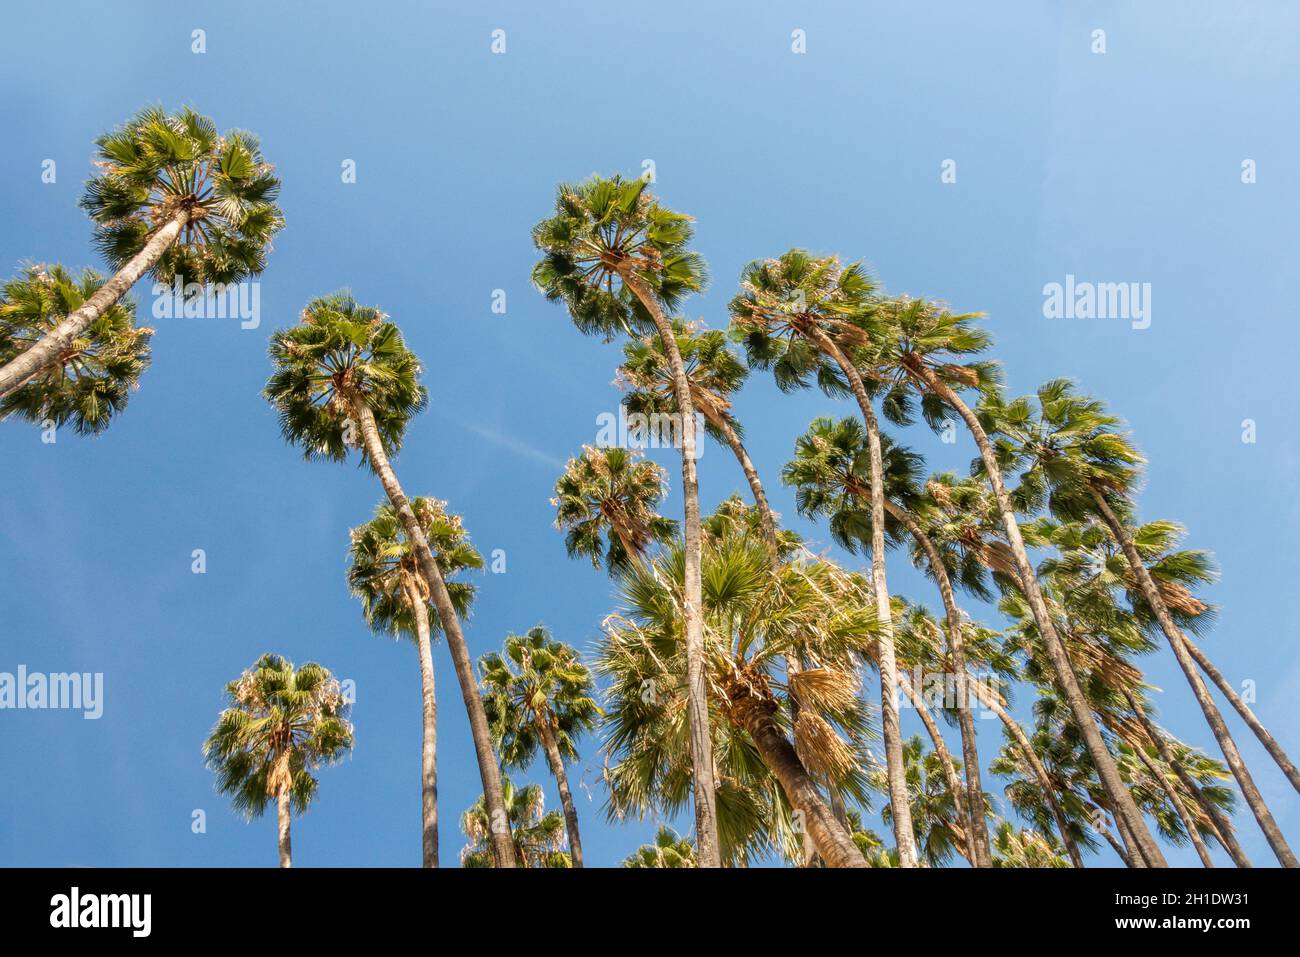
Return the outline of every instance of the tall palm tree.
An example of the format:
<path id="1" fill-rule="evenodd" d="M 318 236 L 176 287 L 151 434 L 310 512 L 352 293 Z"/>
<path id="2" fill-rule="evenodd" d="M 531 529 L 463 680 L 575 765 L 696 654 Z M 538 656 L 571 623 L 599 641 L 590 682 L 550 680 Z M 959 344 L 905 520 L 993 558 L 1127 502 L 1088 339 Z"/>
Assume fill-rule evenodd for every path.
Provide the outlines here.
<path id="1" fill-rule="evenodd" d="M 705 541 L 703 574 L 708 685 L 718 733 L 719 817 L 723 848 L 729 859 L 744 861 L 754 843 L 779 847 L 788 857 L 801 855 L 800 828 L 810 835 L 817 853 L 831 867 L 866 866 L 852 838 L 817 787 L 818 776 L 855 804 L 866 801 L 868 714 L 857 693 L 857 670 L 877 638 L 875 619 L 861 583 L 821 560 L 778 562 L 761 539 L 741 532 Z M 660 557 L 624 572 L 619 581 L 623 611 L 607 618 L 595 670 L 611 679 L 607 708 L 606 749 L 615 760 L 607 775 L 615 813 L 673 812 L 683 799 L 692 754 L 681 742 L 685 668 L 681 618 L 684 559 L 680 545 Z M 819 665 L 788 676 L 777 664 L 791 648 Z M 788 699 L 792 695 L 800 702 L 792 744 Z"/>
<path id="2" fill-rule="evenodd" d="M 555 526 L 566 533 L 566 548 L 570 557 L 589 557 L 594 567 L 600 567 L 602 556 L 607 569 L 612 573 L 643 561 L 652 543 L 669 541 L 677 532 L 677 523 L 658 514 L 656 510 L 665 493 L 666 479 L 664 471 L 653 462 L 641 458 L 638 452 L 619 447 L 599 448 L 584 446 L 581 455 L 570 459 L 556 485 L 551 504 L 557 508 Z"/>
<path id="3" fill-rule="evenodd" d="M 563 851 L 564 822 L 559 812 L 544 812 L 544 794 L 540 785 L 535 784 L 518 787 L 506 776 L 502 781 L 505 800 L 504 814 L 515 857 L 523 868 L 541 868 L 560 869 L 572 867 L 569 855 Z M 463 814 L 461 826 L 470 843 L 461 851 L 461 866 L 468 868 L 484 868 L 492 865 L 495 853 L 488 835 L 495 833 L 487 807 L 481 795 L 476 804 Z"/>
<path id="4" fill-rule="evenodd" d="M 646 180 L 594 177 L 579 185 L 560 185 L 553 216 L 538 223 L 533 230 L 533 242 L 544 255 L 532 272 L 533 283 L 552 301 L 563 302 L 579 331 L 611 338 L 618 333 L 657 332 L 672 370 L 679 416 L 686 567 L 685 620 L 689 689 L 687 706 L 693 752 L 697 758 L 693 777 L 697 850 L 702 867 L 720 867 L 716 820 L 715 783 L 711 763 L 703 758 L 712 753 L 704 675 L 700 572 L 700 513 L 696 467 L 695 409 L 687 374 L 668 315 L 685 294 L 703 289 L 707 279 L 703 259 L 687 248 L 692 235 L 691 218 L 666 208 L 645 190 Z"/>
<path id="5" fill-rule="evenodd" d="M 349 707 L 329 670 L 310 662 L 297 668 L 288 660 L 268 652 L 225 689 L 230 706 L 222 711 L 204 747 L 206 765 L 217 774 L 217 791 L 231 796 L 234 806 L 250 820 L 261 815 L 273 798 L 277 806 L 280 868 L 291 868 L 291 813 L 304 814 L 317 791 L 318 783 L 312 772 L 338 761 L 352 749 L 353 733 L 347 718 Z"/>
<path id="6" fill-rule="evenodd" d="M 273 333 L 268 351 L 275 367 L 262 394 L 278 411 L 282 436 L 289 444 L 301 447 L 305 457 L 346 461 L 350 446 L 359 439 L 363 463 L 377 475 L 415 556 L 447 641 L 469 719 L 484 793 L 494 820 L 503 820 L 504 810 L 500 770 L 492 750 L 490 733 L 455 603 L 423 529 L 392 468 L 390 457 L 400 450 L 407 424 L 427 403 L 427 392 L 419 381 L 420 363 L 404 344 L 400 331 L 379 309 L 360 305 L 349 293 L 341 292 L 309 302 L 298 325 Z M 514 851 L 508 835 L 498 829 L 491 833 L 499 867 L 514 866 Z"/>
<path id="7" fill-rule="evenodd" d="M 949 785 L 949 778 L 943 766 L 944 762 L 936 751 L 926 751 L 920 736 L 915 736 L 905 743 L 904 751 L 911 802 L 912 818 L 918 845 L 926 866 L 939 867 L 951 860 L 954 852 L 965 853 L 964 849 L 968 846 L 962 821 L 963 815 L 958 806 L 960 790 L 954 792 Z M 887 807 L 882 810 L 883 819 L 889 824 L 891 809 Z"/>
<path id="8" fill-rule="evenodd" d="M 683 837 L 666 824 L 658 828 L 652 843 L 641 845 L 637 851 L 625 858 L 622 867 L 627 868 L 679 869 L 697 867 L 694 848 L 689 838 Z"/>
<path id="9" fill-rule="evenodd" d="M 925 530 L 925 494 L 919 485 L 924 463 L 919 455 L 892 442 L 887 435 L 880 436 L 884 473 L 885 537 L 887 541 L 909 536 L 914 545 L 913 558 L 935 581 L 944 604 L 947 638 L 958 695 L 957 712 L 966 775 L 965 798 L 959 802 L 967 815 L 965 830 L 972 842 L 971 853 L 975 866 L 992 866 L 986 823 L 977 815 L 983 801 L 971 695 L 965 689 L 966 667 L 961 610 L 957 606 L 947 560 Z M 834 538 L 852 553 L 872 542 L 872 514 L 870 506 L 870 449 L 862 425 L 853 417 L 836 421 L 825 417 L 814 420 L 805 434 L 796 440 L 795 458 L 783 469 L 783 481 L 795 488 L 797 509 L 807 517 L 826 515 Z"/>
<path id="10" fill-rule="evenodd" d="M 375 634 L 408 638 L 416 643 L 421 680 L 423 728 L 421 779 L 422 809 L 422 866 L 438 867 L 437 779 L 437 709 L 432 650 L 432 631 L 441 625 L 429 612 L 429 592 L 410 542 L 403 535 L 401 522 L 391 504 L 380 504 L 372 521 L 352 530 L 348 582 L 353 593 L 361 600 L 366 621 Z M 411 506 L 436 558 L 459 618 L 467 617 L 476 589 L 472 584 L 450 580 L 458 571 L 483 568 L 482 558 L 469 542 L 460 518 L 447 512 L 445 503 L 427 498 L 416 498 Z"/>
<path id="11" fill-rule="evenodd" d="M 987 430 L 987 424 L 961 397 L 961 392 L 975 387 L 985 396 L 996 393 L 999 378 L 994 364 L 969 359 L 990 346 L 990 336 L 972 323 L 976 316 L 955 315 L 928 302 L 904 298 L 881 304 L 875 316 L 881 331 L 875 361 L 894 385 L 908 384 L 920 393 L 922 410 L 931 425 L 941 421 L 949 408 L 961 417 L 978 446 L 983 473 L 994 494 L 998 512 L 1017 575 L 1065 699 L 1083 735 L 1083 739 L 1113 806 L 1153 866 L 1166 867 L 1165 859 L 1123 781 L 1070 664 L 1064 644 L 1054 628 L 1025 545 L 1011 494 L 1007 491 L 1002 465 Z"/>
<path id="12" fill-rule="evenodd" d="M 96 434 L 106 429 L 114 415 L 123 411 L 150 359 L 149 342 L 154 330 L 135 326 L 135 304 L 128 298 L 109 305 L 99 317 L 70 341 L 54 362 L 32 373 L 0 399 L 0 420 L 13 414 L 35 423 L 51 421 L 59 428 L 70 421 L 78 434 Z M 84 304 L 104 284 L 101 275 L 86 269 L 77 279 L 60 265 L 33 265 L 0 288 L 0 367 L 22 354 Z"/>
<path id="13" fill-rule="evenodd" d="M 786 389 L 804 386 L 812 375 L 827 391 L 843 391 L 845 382 L 857 402 L 867 431 L 871 471 L 870 498 L 873 519 L 871 543 L 872 579 L 880 631 L 880 688 L 882 725 L 895 835 L 901 867 L 917 866 L 917 855 L 911 823 L 897 702 L 897 677 L 885 560 L 885 509 L 880 432 L 868 388 L 853 355 L 870 341 L 863 327 L 872 306 L 874 287 L 859 262 L 843 268 L 836 257 L 813 258 L 804 250 L 792 249 L 778 259 L 752 263 L 742 272 L 741 291 L 730 303 L 732 328 L 743 338 L 751 366 L 773 368 L 778 386 Z"/>
<path id="14" fill-rule="evenodd" d="M 695 409 L 703 417 L 705 431 L 733 453 L 750 487 L 759 516 L 763 535 L 774 550 L 778 549 L 778 525 L 759 475 L 744 445 L 742 426 L 731 411 L 731 395 L 742 387 L 749 371 L 728 343 L 726 335 L 722 330 L 702 329 L 675 318 L 672 325 L 679 352 L 684 363 Z M 624 361 L 619 369 L 619 379 L 630 388 L 623 401 L 629 413 L 648 415 L 678 413 L 672 368 L 659 337 L 645 336 L 628 342 L 624 348 Z"/>
<path id="15" fill-rule="evenodd" d="M 1042 488 L 1054 513 L 1068 519 L 1093 514 L 1102 521 L 1120 547 L 1131 580 L 1125 587 L 1154 615 L 1258 824 L 1283 867 L 1300 867 L 1241 756 L 1237 746 L 1188 649 L 1190 642 L 1176 623 L 1171 606 L 1191 598 L 1179 582 L 1166 580 L 1163 591 L 1138 548 L 1130 520 L 1134 507 L 1131 496 L 1142 457 L 1118 430 L 1119 420 L 1107 413 L 1101 401 L 1079 394 L 1069 380 L 1057 379 L 1040 386 L 1033 401 L 1025 396 L 1009 403 L 995 399 L 985 404 L 984 414 L 995 430 L 1006 456 L 1021 470 L 1022 482 Z"/>
<path id="16" fill-rule="evenodd" d="M 145 109 L 121 127 L 97 139 L 97 174 L 88 182 L 81 204 L 96 225 L 96 244 L 116 272 L 36 342 L 0 366 L 0 396 L 6 396 L 37 373 L 60 362 L 83 334 L 147 272 L 161 283 L 230 284 L 263 271 L 272 236 L 283 226 L 283 216 L 275 203 L 280 185 L 255 136 L 239 130 L 220 135 L 213 121 L 186 107 L 174 115 L 155 105 Z"/>
<path id="17" fill-rule="evenodd" d="M 578 759 L 576 739 L 593 728 L 600 711 L 593 697 L 595 691 L 589 671 L 573 648 L 551 638 L 548 631 L 540 624 L 523 635 L 507 635 L 503 653 L 490 652 L 480 658 L 479 665 L 488 719 L 505 766 L 525 770 L 540 750 L 544 752 L 559 792 L 568 836 L 570 858 L 575 869 L 584 865 L 577 815 L 564 762 Z"/>

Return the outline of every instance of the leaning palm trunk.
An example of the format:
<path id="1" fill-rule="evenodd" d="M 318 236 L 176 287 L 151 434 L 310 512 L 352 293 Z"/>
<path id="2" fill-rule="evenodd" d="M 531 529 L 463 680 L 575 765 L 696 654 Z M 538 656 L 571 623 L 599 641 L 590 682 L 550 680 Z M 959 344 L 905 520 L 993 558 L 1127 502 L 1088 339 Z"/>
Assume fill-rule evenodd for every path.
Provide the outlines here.
<path id="1" fill-rule="evenodd" d="M 166 250 L 174 243 L 189 220 L 189 208 L 180 208 L 146 243 L 144 247 L 77 309 L 72 312 L 47 334 L 0 369 L 0 398 L 7 396 L 45 369 L 58 363 L 73 341 L 92 325 L 150 269 L 156 264 Z"/>
<path id="2" fill-rule="evenodd" d="M 277 794 L 277 813 L 279 864 L 280 868 L 291 868 L 291 799 L 289 786 L 281 786 Z"/>
<path id="3" fill-rule="evenodd" d="M 926 705 L 920 692 L 915 688 L 907 677 L 900 675 L 899 683 L 920 717 L 942 766 L 947 784 L 959 819 L 969 823 L 971 818 L 960 777 L 957 773 L 951 754 L 933 717 Z M 972 867 L 981 866 L 974 836 L 966 823 L 963 823 L 965 849 L 963 853 Z"/>
<path id="4" fill-rule="evenodd" d="M 712 739 L 709 726 L 703 633 L 701 561 L 702 538 L 696 466 L 695 408 L 684 363 L 677 345 L 675 333 L 659 304 L 643 281 L 628 268 L 621 271 L 622 279 L 653 319 L 670 366 L 680 422 L 683 497 L 684 503 L 684 624 L 687 673 L 687 709 L 693 761 L 693 791 L 698 863 L 703 867 L 721 867 L 721 860 L 718 840 Z"/>
<path id="5" fill-rule="evenodd" d="M 1284 773 L 1295 789 L 1300 793 L 1300 773 L 1284 751 L 1250 708 L 1223 675 L 1195 642 L 1187 639 L 1185 646 L 1188 652 L 1202 670 L 1219 689 L 1250 728 Z"/>
<path id="6" fill-rule="evenodd" d="M 1154 743 L 1163 762 L 1172 769 L 1212 824 L 1214 836 L 1239 868 L 1249 868 L 1253 866 L 1236 840 L 1232 827 L 1213 804 L 1206 799 L 1201 789 L 1183 767 L 1172 752 L 1164 736 L 1152 723 L 1141 705 L 1133 695 L 1126 693 L 1130 707 L 1137 716 L 1148 736 Z"/>
<path id="7" fill-rule="evenodd" d="M 1094 503 L 1122 549 L 1149 606 L 1155 614 L 1180 666 L 1234 776 L 1246 801 L 1278 860 L 1284 867 L 1300 867 L 1300 863 L 1290 848 L 1254 782 L 1224 721 L 1187 649 L 1188 643 L 1173 620 L 1168 608 L 1139 554 L 1127 529 L 1098 490 L 1092 487 L 1091 492 Z"/>
<path id="8" fill-rule="evenodd" d="M 775 775 L 792 807 L 802 813 L 804 830 L 811 836 L 815 850 L 828 867 L 867 867 L 866 860 L 854 842 L 847 828 L 840 823 L 821 795 L 814 780 L 793 746 L 780 730 L 776 718 L 777 707 L 775 702 L 758 699 L 748 694 L 744 686 L 738 685 L 734 690 L 731 707 L 738 723 L 748 732 L 763 762 Z"/>
<path id="9" fill-rule="evenodd" d="M 365 451 L 402 525 L 408 540 L 417 558 L 450 650 L 469 720 L 482 782 L 489 823 L 489 837 L 495 861 L 498 867 L 516 867 L 516 857 L 503 795 L 500 770 L 492 749 L 490 733 L 464 636 L 448 589 L 422 529 L 397 479 L 382 444 L 373 413 L 362 397 L 350 397 L 350 405 L 358 421 Z"/>
<path id="10" fill-rule="evenodd" d="M 1044 797 L 1047 801 L 1057 828 L 1059 836 L 1066 849 L 1074 867 L 1083 869 L 1084 865 L 1079 849 L 1068 827 L 1067 820 L 1057 795 L 1055 786 L 1033 747 L 1032 742 L 1019 723 L 1006 710 L 995 694 L 967 676 L 967 685 L 979 699 L 982 705 L 995 713 L 1012 735 L 1031 770 L 1038 781 Z"/>
<path id="11" fill-rule="evenodd" d="M 960 730 L 966 782 L 966 803 L 968 832 L 971 836 L 974 866 L 991 867 L 992 863 L 986 820 L 983 810 L 983 792 L 974 721 L 970 708 L 971 700 L 966 687 L 966 667 L 962 621 L 949 576 L 942 559 L 933 543 L 910 514 L 890 501 L 886 501 L 886 507 L 895 518 L 900 521 L 922 548 L 939 589 L 944 606 L 953 673 L 956 679 L 958 725 Z"/>
<path id="12" fill-rule="evenodd" d="M 742 441 L 726 415 L 719 415 L 712 421 L 721 432 L 740 465 L 752 492 L 759 515 L 763 537 L 775 560 L 779 548 L 776 522 L 758 473 Z"/>
<path id="13" fill-rule="evenodd" d="M 885 565 L 883 469 L 883 456 L 878 424 L 862 378 L 857 369 L 829 335 L 814 327 L 809 332 L 819 348 L 835 361 L 849 382 L 862 414 L 867 431 L 871 472 L 872 578 L 880 633 L 878 638 L 881 697 L 881 720 L 894 833 L 901 867 L 910 868 L 919 865 L 911 818 L 897 702 L 898 677 L 893 628 Z"/>
<path id="14" fill-rule="evenodd" d="M 431 634 L 426 602 L 415 587 L 409 587 L 407 596 L 415 619 L 421 680 L 423 725 L 421 778 L 422 812 L 422 859 L 424 868 L 438 868 L 437 778 L 436 763 L 437 733 L 437 710 L 431 646 Z"/>
<path id="15" fill-rule="evenodd" d="M 1095 718 L 1071 665 L 1066 648 L 1052 622 L 1036 578 L 1001 471 L 986 433 L 975 414 L 957 394 L 922 362 L 909 362 L 906 367 L 921 379 L 927 388 L 958 412 L 975 439 L 997 502 L 1000 516 L 1031 611 L 1056 674 L 1060 689 L 1082 734 L 1100 781 L 1110 799 L 1117 817 L 1123 820 L 1136 845 L 1141 849 L 1141 858 L 1157 868 L 1167 865 L 1118 769 L 1097 725 Z"/>
<path id="16" fill-rule="evenodd" d="M 583 857 L 577 816 L 564 764 L 551 725 L 545 717 L 539 716 L 537 723 L 539 733 L 552 773 L 556 780 L 564 815 L 571 859 L 573 868 L 583 868 Z"/>
<path id="17" fill-rule="evenodd" d="M 1205 868 L 1214 868 L 1215 866 L 1202 837 L 1197 822 L 1193 820 L 1178 790 L 1169 779 L 1167 773 L 1146 752 L 1139 744 L 1134 750 L 1151 776 L 1159 785 L 1172 805 L 1202 863 Z"/>

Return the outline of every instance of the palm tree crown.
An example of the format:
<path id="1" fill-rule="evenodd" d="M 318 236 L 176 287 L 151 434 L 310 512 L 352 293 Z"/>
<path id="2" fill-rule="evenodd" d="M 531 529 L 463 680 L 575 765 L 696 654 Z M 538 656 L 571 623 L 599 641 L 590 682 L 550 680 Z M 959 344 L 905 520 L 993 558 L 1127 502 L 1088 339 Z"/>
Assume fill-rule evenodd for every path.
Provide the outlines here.
<path id="1" fill-rule="evenodd" d="M 97 140 L 98 174 L 88 182 L 82 204 L 96 224 L 96 244 L 116 270 L 141 251 L 155 229 L 181 214 L 185 223 L 179 241 L 168 248 L 151 268 L 156 280 L 169 283 L 177 277 L 188 283 L 231 283 L 263 271 L 271 238 L 284 222 L 276 201 L 280 185 L 271 165 L 264 160 L 258 138 L 242 130 L 219 134 L 212 120 L 187 107 L 173 115 L 156 106 L 146 108 L 127 123 Z"/>
<path id="2" fill-rule="evenodd" d="M 616 175 L 609 178 L 596 176 L 580 184 L 563 184 L 558 188 L 554 215 L 533 228 L 533 241 L 544 257 L 533 268 L 532 281 L 548 300 L 564 302 L 578 330 L 610 339 L 620 333 L 635 334 L 652 331 L 654 326 L 627 283 L 643 284 L 663 306 L 672 309 L 684 295 L 704 289 L 707 279 L 702 257 L 686 248 L 693 234 L 690 217 L 668 209 L 647 191 L 645 179 L 625 180 Z"/>
<path id="3" fill-rule="evenodd" d="M 273 333 L 268 351 L 275 367 L 262 394 L 277 408 L 282 435 L 288 443 L 302 447 L 306 459 L 319 457 L 345 461 L 350 443 L 356 445 L 352 403 L 357 398 L 372 410 L 385 452 L 394 455 L 401 447 L 406 425 L 427 403 L 427 390 L 419 383 L 420 362 L 406 347 L 399 329 L 378 308 L 361 305 L 346 291 L 313 300 L 303 311 L 299 325 Z"/>
<path id="4" fill-rule="evenodd" d="M 503 776 L 502 783 L 505 811 L 509 830 L 520 866 L 528 868 L 566 868 L 570 866 L 569 856 L 563 851 L 564 820 L 558 811 L 544 812 L 544 794 L 540 785 L 534 784 L 518 787 L 507 777 Z M 462 830 L 471 842 L 461 852 L 461 867 L 484 868 L 493 866 L 493 857 L 489 845 L 490 819 L 482 796 L 461 818 Z"/>
<path id="5" fill-rule="evenodd" d="M 238 679 L 226 686 L 230 704 L 221 714 L 204 746 L 206 762 L 217 775 L 217 791 L 231 796 L 235 808 L 251 819 L 262 814 L 269 800 L 287 788 L 295 811 L 302 814 L 317 791 L 316 768 L 338 762 L 352 747 L 353 735 L 347 716 L 349 708 L 338 683 L 326 668 L 311 662 L 296 668 L 291 661 L 274 654 L 265 654 Z"/>
<path id="6" fill-rule="evenodd" d="M 79 434 L 97 434 L 106 428 L 114 416 L 122 411 L 150 360 L 150 340 L 154 330 L 135 326 L 135 304 L 126 298 L 111 305 L 59 355 L 57 363 L 43 368 L 0 401 L 0 419 L 13 414 L 38 424 L 50 419 L 57 427 L 71 422 Z M 88 268 L 77 279 L 60 265 L 32 265 L 0 289 L 0 366 L 7 364 L 60 324 L 103 285 L 103 277 Z"/>

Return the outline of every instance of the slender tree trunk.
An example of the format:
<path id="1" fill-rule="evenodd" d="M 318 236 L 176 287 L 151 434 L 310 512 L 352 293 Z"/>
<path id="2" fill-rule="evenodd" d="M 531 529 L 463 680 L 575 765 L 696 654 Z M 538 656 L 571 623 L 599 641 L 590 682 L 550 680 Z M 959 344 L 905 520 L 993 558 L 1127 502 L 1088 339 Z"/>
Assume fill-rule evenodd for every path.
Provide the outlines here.
<path id="1" fill-rule="evenodd" d="M 908 511 L 887 500 L 886 507 L 907 529 L 923 550 L 944 604 L 949 646 L 958 696 L 957 711 L 966 781 L 966 806 L 969 831 L 973 844 L 975 866 L 992 867 L 992 862 L 986 816 L 983 812 L 983 792 L 974 721 L 971 711 L 971 696 L 966 689 L 966 666 L 961 614 L 956 604 L 954 592 L 942 558 L 933 543 Z"/>
<path id="2" fill-rule="evenodd" d="M 779 547 L 775 517 L 769 505 L 763 485 L 742 441 L 732 425 L 724 415 L 715 422 L 740 465 L 750 487 L 760 518 L 762 533 L 766 543 L 776 559 Z"/>
<path id="3" fill-rule="evenodd" d="M 1114 820 L 1122 842 L 1127 851 L 1126 862 L 1130 868 L 1148 868 L 1149 864 L 1142 852 L 1141 847 L 1136 844 L 1133 834 L 1127 823 L 1122 817 L 1115 815 L 1112 808 L 1112 816 Z"/>
<path id="4" fill-rule="evenodd" d="M 1094 488 L 1090 490 L 1095 504 L 1122 549 L 1149 606 L 1154 612 L 1197 701 L 1246 800 L 1269 844 L 1281 864 L 1286 867 L 1300 867 L 1300 863 L 1290 848 L 1253 780 L 1225 723 L 1187 649 L 1187 642 L 1175 623 L 1146 566 L 1139 555 L 1127 529 L 1098 490 Z"/>
<path id="5" fill-rule="evenodd" d="M 1136 746 L 1135 751 L 1151 776 L 1156 780 L 1174 808 L 1197 853 L 1205 868 L 1214 868 L 1215 866 L 1196 823 L 1190 815 L 1177 789 L 1169 780 L 1167 775 L 1146 752 L 1142 746 Z"/>
<path id="6" fill-rule="evenodd" d="M 431 633 L 427 605 L 414 587 L 407 589 L 416 625 L 422 692 L 423 737 L 422 744 L 422 859 L 424 868 L 438 868 L 437 774 L 436 765 L 437 731 L 437 709 L 431 646 Z"/>
<path id="7" fill-rule="evenodd" d="M 573 868 L 583 868 L 583 857 L 576 810 L 571 793 L 566 770 L 552 729 L 545 719 L 539 717 L 537 724 L 539 733 L 552 773 L 556 780 L 565 819 Z"/>
<path id="8" fill-rule="evenodd" d="M 1130 706 L 1141 722 L 1148 736 L 1152 739 L 1163 762 L 1171 768 L 1213 824 L 1215 837 L 1239 868 L 1249 868 L 1253 866 L 1234 836 L 1230 823 L 1225 820 L 1214 805 L 1205 797 L 1202 791 L 1172 752 L 1163 734 L 1154 726 L 1141 705 L 1132 694 L 1127 694 Z"/>
<path id="9" fill-rule="evenodd" d="M 1103 836 L 1107 841 L 1126 867 L 1131 868 L 1143 866 L 1135 863 L 1129 852 L 1120 841 L 1116 840 L 1115 836 L 1108 829 L 1101 831 Z"/>
<path id="10" fill-rule="evenodd" d="M 818 347 L 835 361 L 849 382 L 862 414 L 867 432 L 871 471 L 872 559 L 872 578 L 880 633 L 878 639 L 881 680 L 881 720 L 893 824 L 900 866 L 906 868 L 918 866 L 918 855 L 914 837 L 905 771 L 897 698 L 898 675 L 892 618 L 885 565 L 883 469 L 883 458 L 879 429 L 872 404 L 858 370 L 828 334 L 815 327 L 809 333 Z"/>
<path id="11" fill-rule="evenodd" d="M 908 370 L 920 378 L 926 387 L 959 413 L 975 439 L 999 508 L 1000 516 L 1035 621 L 1056 674 L 1060 689 L 1081 732 L 1101 783 L 1113 804 L 1118 816 L 1125 820 L 1145 859 L 1157 867 L 1168 866 L 1131 794 L 1126 787 L 1071 665 L 1066 648 L 1050 617 L 1029 558 L 1012 504 L 987 435 L 974 413 L 957 394 L 922 362 L 907 363 Z"/>
<path id="12" fill-rule="evenodd" d="M 969 825 L 971 819 L 961 779 L 957 772 L 950 752 L 932 715 L 926 706 L 921 694 L 905 675 L 900 675 L 899 683 L 919 715 L 941 763 L 947 786 L 952 796 L 958 817 L 966 822 L 963 826 L 966 831 L 966 857 L 973 868 L 981 866 L 975 839 Z"/>
<path id="13" fill-rule="evenodd" d="M 868 867 L 867 863 L 847 829 L 837 821 L 833 812 L 823 799 L 813 779 L 799 758 L 794 748 L 777 727 L 775 703 L 750 699 L 742 703 L 743 722 L 763 761 L 777 778 L 790 804 L 797 810 L 802 811 L 804 828 L 811 836 L 816 850 L 828 867 Z"/>
<path id="14" fill-rule="evenodd" d="M 986 708 L 993 711 L 1012 735 L 1039 784 L 1050 809 L 1060 837 L 1075 868 L 1084 868 L 1084 863 L 1080 851 L 1068 827 L 1068 823 L 1051 778 L 1034 749 L 1031 741 L 1022 727 L 1005 709 L 992 693 L 968 675 L 967 685 Z"/>
<path id="15" fill-rule="evenodd" d="M 357 418 L 366 454 L 401 522 L 405 533 L 418 560 L 451 654 L 469 720 L 482 783 L 486 809 L 488 813 L 491 844 L 497 867 L 515 867 L 517 863 L 503 796 L 500 768 L 492 749 L 490 732 L 464 635 L 444 579 L 412 508 L 399 483 L 384 449 L 372 411 L 361 397 L 350 397 L 350 404 Z"/>
<path id="16" fill-rule="evenodd" d="M 1285 752 L 1233 687 L 1193 640 L 1187 638 L 1184 643 L 1188 653 L 1221 692 L 1250 728 L 1284 773 L 1294 788 L 1300 793 L 1300 773 Z"/>
<path id="17" fill-rule="evenodd" d="M 291 802 L 290 791 L 287 786 L 282 786 L 277 795 L 277 809 L 279 864 L 281 868 L 292 868 L 291 835 Z"/>
<path id="18" fill-rule="evenodd" d="M 152 235 L 141 250 L 77 309 L 73 311 L 51 331 L 0 369 L 0 397 L 4 397 L 19 388 L 37 373 L 60 362 L 60 357 L 74 340 L 102 316 L 109 307 L 127 293 L 137 280 L 156 264 L 167 248 L 175 242 L 189 218 L 189 210 L 182 208 Z"/>
<path id="19" fill-rule="evenodd" d="M 687 666 L 687 709 L 693 761 L 693 791 L 698 863 L 702 867 L 721 867 L 717 827 L 714 760 L 709 721 L 706 666 L 703 636 L 701 560 L 702 538 L 696 466 L 696 435 L 695 408 L 686 371 L 671 324 L 648 287 L 631 269 L 620 272 L 622 279 L 652 317 L 671 368 L 680 421 L 683 499 L 684 503 L 684 625 Z"/>

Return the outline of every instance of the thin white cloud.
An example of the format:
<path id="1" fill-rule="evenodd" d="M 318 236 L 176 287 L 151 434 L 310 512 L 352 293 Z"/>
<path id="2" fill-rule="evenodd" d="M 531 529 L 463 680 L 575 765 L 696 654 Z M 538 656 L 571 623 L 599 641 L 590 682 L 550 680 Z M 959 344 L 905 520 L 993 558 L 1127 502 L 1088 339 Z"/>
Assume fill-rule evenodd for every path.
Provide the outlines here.
<path id="1" fill-rule="evenodd" d="M 559 471 L 564 468 L 564 463 L 561 459 L 534 447 L 516 437 L 491 428 L 468 422 L 461 421 L 457 423 L 462 427 L 486 440 L 519 456 L 548 466 Z"/>

